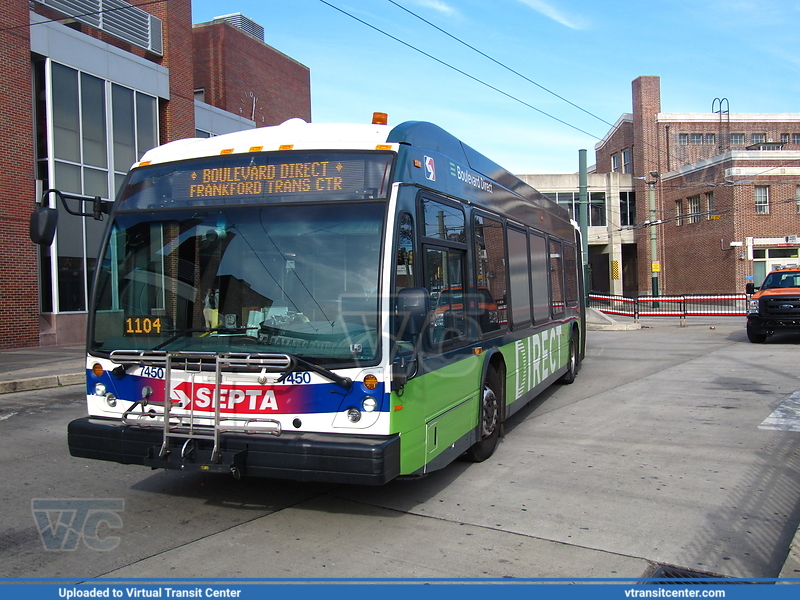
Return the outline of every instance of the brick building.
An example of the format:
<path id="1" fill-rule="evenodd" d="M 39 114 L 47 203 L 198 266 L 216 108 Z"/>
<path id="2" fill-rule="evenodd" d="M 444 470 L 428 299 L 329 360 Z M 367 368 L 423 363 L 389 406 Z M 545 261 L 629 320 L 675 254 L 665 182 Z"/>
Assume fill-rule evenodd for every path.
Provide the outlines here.
<path id="1" fill-rule="evenodd" d="M 0 248 L 0 348 L 83 342 L 88 294 L 104 223 L 61 213 L 56 240 L 50 248 L 40 250 L 28 239 L 28 218 L 43 189 L 56 188 L 68 192 L 111 199 L 129 167 L 150 147 L 180 138 L 213 135 L 259 126 L 277 124 L 293 116 L 310 120 L 310 74 L 306 67 L 265 44 L 261 38 L 236 26 L 243 17 L 192 26 L 190 0 L 159 2 L 98 0 L 99 12 L 90 12 L 83 0 L 0 0 L 4 27 L 0 32 L 0 60 L 4 76 L 0 82 L 0 125 L 8 149 L 0 160 L 0 229 L 5 243 Z"/>
<path id="2" fill-rule="evenodd" d="M 660 293 L 719 293 L 743 291 L 746 281 L 760 281 L 773 265 L 800 262 L 800 114 L 731 113 L 727 99 L 713 99 L 710 113 L 661 113 L 660 77 L 643 75 L 632 83 L 632 113 L 623 115 L 597 146 L 595 173 L 618 173 L 629 176 L 637 200 L 635 234 L 636 254 L 628 257 L 624 272 L 636 272 L 636 285 L 626 283 L 625 288 L 636 287 L 642 295 L 650 292 L 653 270 L 657 275 Z M 655 199 L 655 227 L 649 227 L 648 185 L 652 186 Z M 656 256 L 651 256 L 650 233 L 655 230 Z"/>

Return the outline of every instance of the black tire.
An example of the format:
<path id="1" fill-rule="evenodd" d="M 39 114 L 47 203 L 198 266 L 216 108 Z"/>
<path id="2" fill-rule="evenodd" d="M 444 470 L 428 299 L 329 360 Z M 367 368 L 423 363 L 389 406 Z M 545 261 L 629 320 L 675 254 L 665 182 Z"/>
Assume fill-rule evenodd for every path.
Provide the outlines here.
<path id="1" fill-rule="evenodd" d="M 764 343 L 767 338 L 767 334 L 754 331 L 749 322 L 746 328 L 748 340 L 752 343 Z"/>
<path id="2" fill-rule="evenodd" d="M 494 366 L 489 366 L 481 389 L 480 410 L 480 439 L 466 451 L 466 458 L 472 462 L 482 462 L 489 458 L 493 453 L 497 446 L 501 425 L 501 410 L 502 386 L 500 378 Z"/>
<path id="3" fill-rule="evenodd" d="M 574 333 L 570 335 L 569 346 L 569 355 L 567 363 L 567 372 L 559 378 L 558 382 L 562 384 L 572 384 L 575 380 L 578 368 L 578 358 L 576 337 Z"/>

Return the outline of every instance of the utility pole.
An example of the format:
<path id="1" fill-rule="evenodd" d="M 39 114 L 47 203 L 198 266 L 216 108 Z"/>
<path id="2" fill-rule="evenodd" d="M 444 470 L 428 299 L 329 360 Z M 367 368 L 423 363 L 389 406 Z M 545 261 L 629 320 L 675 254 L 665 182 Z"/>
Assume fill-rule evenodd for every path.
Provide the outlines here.
<path id="1" fill-rule="evenodd" d="M 578 219 L 582 243 L 581 251 L 584 280 L 585 299 L 588 306 L 589 284 L 588 231 L 588 192 L 587 159 L 587 150 L 581 149 L 579 152 L 579 200 Z"/>
<path id="2" fill-rule="evenodd" d="M 660 263 L 658 259 L 657 248 L 656 212 L 655 189 L 659 175 L 658 171 L 650 171 L 650 178 L 645 181 L 648 188 L 649 218 L 650 244 L 651 266 L 651 280 L 652 296 L 656 298 L 659 294 L 659 283 Z"/>

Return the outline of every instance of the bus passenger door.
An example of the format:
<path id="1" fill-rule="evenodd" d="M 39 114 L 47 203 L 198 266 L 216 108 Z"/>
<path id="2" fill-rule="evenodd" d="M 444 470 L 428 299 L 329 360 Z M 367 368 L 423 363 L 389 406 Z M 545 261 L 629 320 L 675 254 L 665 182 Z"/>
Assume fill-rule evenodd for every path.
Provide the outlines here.
<path id="1" fill-rule="evenodd" d="M 474 359 L 467 348 L 468 334 L 465 264 L 466 252 L 459 249 L 429 246 L 423 246 L 424 263 L 424 286 L 431 292 L 431 313 L 429 329 L 426 337 L 420 391 L 425 402 L 426 422 L 426 462 L 430 470 L 450 461 L 466 449 L 453 444 L 465 441 L 465 437 L 475 426 L 480 375 L 480 361 Z"/>

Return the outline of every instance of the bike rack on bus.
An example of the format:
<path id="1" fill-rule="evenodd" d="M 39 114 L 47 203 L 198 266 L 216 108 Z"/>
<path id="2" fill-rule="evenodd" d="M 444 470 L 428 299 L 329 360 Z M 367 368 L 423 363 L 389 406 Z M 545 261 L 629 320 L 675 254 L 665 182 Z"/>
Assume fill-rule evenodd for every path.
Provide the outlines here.
<path id="1" fill-rule="evenodd" d="M 258 353 L 235 353 L 217 354 L 212 352 L 115 350 L 111 352 L 110 359 L 126 370 L 131 367 L 142 366 L 159 366 L 165 369 L 163 413 L 145 412 L 146 398 L 137 401 L 123 414 L 122 421 L 127 425 L 142 427 L 163 427 L 163 436 L 158 458 L 166 459 L 170 453 L 170 438 L 185 439 L 181 452 L 181 460 L 186 462 L 193 450 L 191 444 L 193 440 L 207 440 L 213 443 L 210 462 L 216 464 L 221 463 L 222 453 L 220 445 L 220 434 L 230 432 L 253 434 L 257 433 L 280 436 L 282 432 L 280 422 L 274 419 L 258 418 L 249 419 L 226 417 L 221 414 L 221 401 L 222 375 L 224 371 L 239 370 L 265 373 L 286 373 L 292 365 L 292 359 L 289 355 Z M 212 360 L 214 369 L 213 417 L 196 415 L 194 406 L 184 415 L 172 415 L 173 405 L 179 402 L 171 398 L 174 363 L 181 363 L 185 372 L 201 372 L 204 365 L 211 366 Z M 230 470 L 235 471 L 237 467 L 232 464 Z M 134 412 L 138 406 L 142 412 Z"/>

